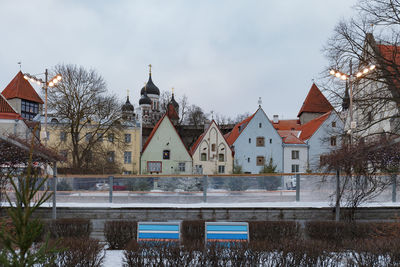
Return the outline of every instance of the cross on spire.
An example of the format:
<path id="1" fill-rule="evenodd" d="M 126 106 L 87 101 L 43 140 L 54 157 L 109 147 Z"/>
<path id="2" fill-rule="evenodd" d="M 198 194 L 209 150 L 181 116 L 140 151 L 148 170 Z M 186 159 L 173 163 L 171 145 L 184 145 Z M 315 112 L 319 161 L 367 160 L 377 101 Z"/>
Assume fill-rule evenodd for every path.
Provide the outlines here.
<path id="1" fill-rule="evenodd" d="M 151 75 L 151 71 L 152 65 L 151 64 L 147 65 L 149 66 L 149 72 Z"/>
<path id="2" fill-rule="evenodd" d="M 172 87 L 172 96 L 174 93 L 174 87 Z"/>

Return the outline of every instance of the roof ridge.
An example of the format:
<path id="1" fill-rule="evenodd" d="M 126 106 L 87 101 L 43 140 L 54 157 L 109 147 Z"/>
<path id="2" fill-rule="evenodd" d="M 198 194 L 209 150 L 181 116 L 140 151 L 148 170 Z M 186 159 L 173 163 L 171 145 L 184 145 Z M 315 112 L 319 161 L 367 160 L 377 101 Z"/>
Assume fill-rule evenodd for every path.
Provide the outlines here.
<path id="1" fill-rule="evenodd" d="M 326 97 L 325 97 L 315 83 L 313 83 L 309 91 L 297 116 L 298 117 L 300 117 L 303 112 L 320 113 L 325 113 L 333 109 L 333 107 Z"/>

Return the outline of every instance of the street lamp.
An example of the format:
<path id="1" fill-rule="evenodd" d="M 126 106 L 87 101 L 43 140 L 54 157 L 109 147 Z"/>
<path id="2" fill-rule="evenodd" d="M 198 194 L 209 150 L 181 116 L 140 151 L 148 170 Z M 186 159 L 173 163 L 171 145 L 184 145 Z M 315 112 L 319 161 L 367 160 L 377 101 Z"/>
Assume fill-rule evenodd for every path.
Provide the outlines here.
<path id="1" fill-rule="evenodd" d="M 372 71 L 377 67 L 374 65 L 370 65 L 360 70 L 355 74 L 352 73 L 352 62 L 350 59 L 350 72 L 349 74 L 343 73 L 334 69 L 330 70 L 330 74 L 334 76 L 343 80 L 348 80 L 349 82 L 349 86 L 350 106 L 349 105 L 350 113 L 350 128 L 348 132 L 350 136 L 350 145 L 352 141 L 352 132 L 356 127 L 356 123 L 353 119 L 353 85 L 356 80 L 361 78 L 367 74 L 371 71 Z"/>
<path id="2" fill-rule="evenodd" d="M 42 85 L 45 91 L 45 140 L 45 145 L 47 145 L 47 141 L 48 137 L 47 132 L 47 97 L 47 91 L 48 87 L 52 87 L 56 85 L 62 78 L 61 74 L 57 74 L 49 80 L 48 79 L 48 69 L 45 69 L 45 72 L 40 74 L 36 74 L 38 75 L 45 74 L 45 78 L 44 82 L 41 78 L 38 78 L 34 75 L 30 75 L 29 73 L 25 73 L 24 76 L 25 79 L 38 84 L 38 85 Z"/>

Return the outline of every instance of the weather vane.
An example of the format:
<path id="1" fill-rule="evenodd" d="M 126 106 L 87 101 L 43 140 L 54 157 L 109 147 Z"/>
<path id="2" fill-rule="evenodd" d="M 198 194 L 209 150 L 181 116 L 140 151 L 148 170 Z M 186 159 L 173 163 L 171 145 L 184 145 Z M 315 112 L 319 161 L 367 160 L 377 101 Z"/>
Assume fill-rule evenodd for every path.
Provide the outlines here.
<path id="1" fill-rule="evenodd" d="M 17 62 L 18 66 L 19 65 L 21 71 L 22 63 L 21 61 Z"/>

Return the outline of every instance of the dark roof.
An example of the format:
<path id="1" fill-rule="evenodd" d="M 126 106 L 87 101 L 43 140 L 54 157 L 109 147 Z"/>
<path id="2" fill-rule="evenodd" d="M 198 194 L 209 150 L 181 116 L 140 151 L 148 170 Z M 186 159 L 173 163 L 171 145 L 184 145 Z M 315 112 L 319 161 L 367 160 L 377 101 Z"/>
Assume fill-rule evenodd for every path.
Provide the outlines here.
<path id="1" fill-rule="evenodd" d="M 122 111 L 134 111 L 134 106 L 130 103 L 129 98 L 129 96 L 127 96 L 127 98 L 126 102 L 122 107 Z"/>
<path id="2" fill-rule="evenodd" d="M 325 113 L 330 111 L 334 109 L 333 108 L 329 101 L 328 101 L 316 85 L 313 82 L 313 84 L 301 108 L 298 114 L 299 118 L 303 112 L 314 113 Z"/>
<path id="3" fill-rule="evenodd" d="M 155 86 L 152 80 L 151 73 L 149 73 L 149 79 L 145 86 L 141 89 L 141 95 L 145 95 L 144 94 L 146 90 L 148 95 L 149 94 L 160 95 L 160 91 L 156 85 Z"/>
<path id="4" fill-rule="evenodd" d="M 177 111 L 179 109 L 179 105 L 176 101 L 174 97 L 174 93 L 172 93 L 172 96 L 170 102 L 174 107 Z"/>
<path id="5" fill-rule="evenodd" d="M 5 88 L 2 93 L 5 98 L 8 99 L 18 98 L 38 103 L 42 104 L 44 103 L 35 90 L 30 84 L 24 77 L 23 72 L 19 71 L 12 81 Z"/>
<path id="6" fill-rule="evenodd" d="M 151 105 L 152 103 L 151 99 L 148 97 L 146 92 L 145 91 L 144 95 L 142 95 L 139 101 L 139 105 L 146 104 Z"/>

